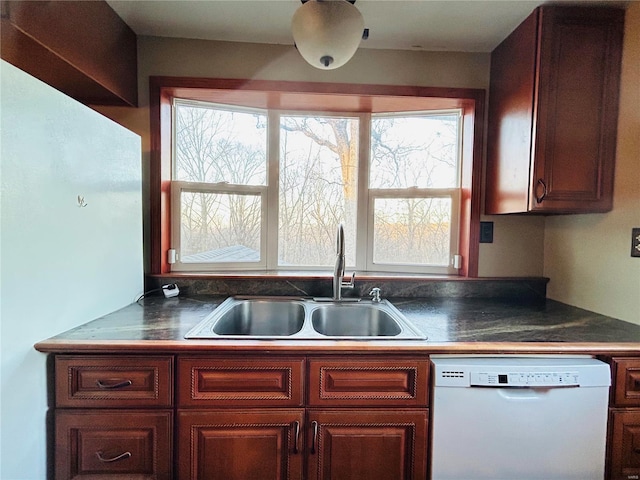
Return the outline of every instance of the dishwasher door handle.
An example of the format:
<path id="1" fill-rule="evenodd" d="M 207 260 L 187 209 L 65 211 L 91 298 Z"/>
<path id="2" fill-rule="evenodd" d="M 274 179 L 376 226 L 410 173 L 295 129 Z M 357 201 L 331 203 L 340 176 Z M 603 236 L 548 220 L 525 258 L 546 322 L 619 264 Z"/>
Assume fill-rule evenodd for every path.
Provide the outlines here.
<path id="1" fill-rule="evenodd" d="M 534 401 L 543 400 L 547 398 L 551 390 L 559 388 L 565 389 L 570 387 L 527 387 L 522 388 L 518 387 L 519 388 L 498 388 L 497 392 L 499 396 L 507 400 L 516 401 Z"/>

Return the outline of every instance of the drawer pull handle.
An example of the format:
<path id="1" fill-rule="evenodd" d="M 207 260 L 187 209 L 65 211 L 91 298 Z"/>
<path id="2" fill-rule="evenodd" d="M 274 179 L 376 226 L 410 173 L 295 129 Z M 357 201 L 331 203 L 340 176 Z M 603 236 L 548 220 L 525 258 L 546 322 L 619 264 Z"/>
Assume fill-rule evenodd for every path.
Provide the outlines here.
<path id="1" fill-rule="evenodd" d="M 110 463 L 129 458 L 132 456 L 131 452 L 127 451 L 119 455 L 112 458 L 106 458 L 102 456 L 103 452 L 99 450 L 96 454 L 96 455 L 99 460 L 104 463 Z"/>
<path id="2" fill-rule="evenodd" d="M 132 381 L 130 380 L 125 380 L 118 383 L 112 384 L 106 384 L 101 381 L 102 380 L 97 380 L 96 384 L 99 388 L 104 389 L 117 389 L 126 387 L 132 385 Z"/>
<path id="3" fill-rule="evenodd" d="M 297 420 L 293 422 L 294 434 L 294 446 L 293 453 L 298 455 L 299 451 L 299 440 L 300 428 L 300 424 Z"/>
<path id="4" fill-rule="evenodd" d="M 316 421 L 311 422 L 313 433 L 311 447 L 310 453 L 315 455 L 316 451 L 317 442 L 318 430 L 318 422 Z"/>

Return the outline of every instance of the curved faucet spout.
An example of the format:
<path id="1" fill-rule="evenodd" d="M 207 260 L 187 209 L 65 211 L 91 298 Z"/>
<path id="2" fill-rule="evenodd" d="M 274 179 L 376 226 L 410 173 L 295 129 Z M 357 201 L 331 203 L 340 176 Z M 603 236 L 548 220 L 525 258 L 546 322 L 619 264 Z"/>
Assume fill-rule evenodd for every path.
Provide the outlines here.
<path id="1" fill-rule="evenodd" d="M 344 282 L 343 279 L 345 272 L 345 258 L 344 235 L 344 229 L 342 224 L 339 224 L 337 229 L 336 244 L 336 260 L 334 268 L 333 281 L 333 300 L 342 300 L 342 288 L 353 288 L 354 284 L 355 272 L 352 276 L 350 282 Z"/>

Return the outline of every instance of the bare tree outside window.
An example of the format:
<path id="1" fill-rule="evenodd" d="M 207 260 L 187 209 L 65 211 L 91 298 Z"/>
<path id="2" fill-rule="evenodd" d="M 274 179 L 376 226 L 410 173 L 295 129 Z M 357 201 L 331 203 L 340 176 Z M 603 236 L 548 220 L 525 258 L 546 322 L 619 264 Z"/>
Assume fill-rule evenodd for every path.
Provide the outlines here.
<path id="1" fill-rule="evenodd" d="M 175 117 L 175 169 L 174 178 L 181 181 L 227 185 L 266 185 L 266 116 L 262 114 L 228 111 L 191 105 L 178 105 Z M 255 195 L 191 191 L 181 195 L 181 257 L 184 262 L 209 262 L 256 261 L 260 259 L 261 199 Z"/>
<path id="2" fill-rule="evenodd" d="M 450 261 L 452 203 L 449 198 L 433 198 L 438 189 L 455 188 L 459 186 L 458 151 L 458 116 L 448 115 L 380 116 L 372 120 L 370 172 L 370 187 L 383 198 L 374 198 L 373 251 L 373 264 L 397 264 L 448 265 Z M 392 190 L 397 196 L 390 198 L 385 195 L 385 190 Z"/>
<path id="3" fill-rule="evenodd" d="M 355 264 L 355 241 L 358 146 L 358 119 L 352 118 L 293 116 L 282 116 L 281 121 L 281 144 L 280 167 L 278 258 L 280 265 L 329 266 L 335 262 L 335 234 L 337 225 L 343 222 L 347 235 L 347 263 Z"/>
<path id="4" fill-rule="evenodd" d="M 375 115 L 281 114 L 187 101 L 175 101 L 173 182 L 179 187 L 179 256 L 182 264 L 224 264 L 224 268 L 250 268 L 253 263 L 276 268 L 331 268 L 335 260 L 335 233 L 338 223 L 345 225 L 347 264 L 356 268 L 356 249 L 367 245 L 366 268 L 397 269 L 430 266 L 449 268 L 457 232 L 460 179 L 459 116 L 458 111 Z M 267 128 L 269 119 L 277 119 L 280 125 L 275 125 L 279 147 L 276 158 L 268 158 Z M 364 127 L 370 134 L 370 148 L 361 153 L 359 143 Z M 358 186 L 359 171 L 368 167 L 368 184 Z M 368 203 L 358 204 L 359 188 L 366 190 Z M 368 223 L 370 239 L 366 240 L 367 232 L 356 232 L 357 225 Z M 277 215 L 266 214 L 267 205 L 277 205 Z M 278 181 L 270 185 L 267 179 L 275 177 L 276 170 Z"/>

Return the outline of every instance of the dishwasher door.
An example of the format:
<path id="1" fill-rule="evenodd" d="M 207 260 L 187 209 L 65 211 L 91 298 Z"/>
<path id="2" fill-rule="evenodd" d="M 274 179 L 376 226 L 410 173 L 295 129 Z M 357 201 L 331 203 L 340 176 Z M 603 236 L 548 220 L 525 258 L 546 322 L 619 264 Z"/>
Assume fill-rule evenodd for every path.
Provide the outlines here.
<path id="1" fill-rule="evenodd" d="M 608 365 L 595 359 L 477 358 L 434 359 L 434 384 L 432 410 L 432 480 L 603 480 L 604 474 L 610 370 Z"/>

